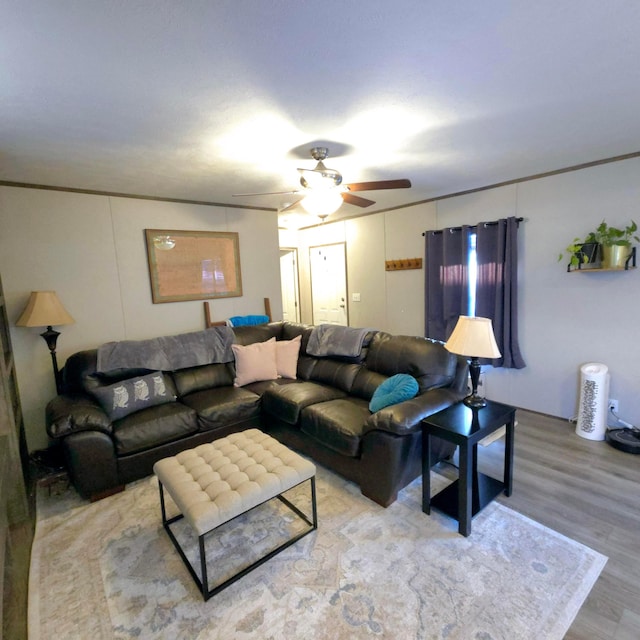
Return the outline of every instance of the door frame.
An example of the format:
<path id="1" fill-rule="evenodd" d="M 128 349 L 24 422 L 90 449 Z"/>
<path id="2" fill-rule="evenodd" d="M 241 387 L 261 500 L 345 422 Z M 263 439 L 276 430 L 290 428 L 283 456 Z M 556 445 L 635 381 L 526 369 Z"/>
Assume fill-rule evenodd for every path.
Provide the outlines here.
<path id="1" fill-rule="evenodd" d="M 294 257 L 294 292 L 296 303 L 296 315 L 295 322 L 300 323 L 302 318 L 301 303 L 300 277 L 299 266 L 299 260 L 298 249 L 295 247 L 279 247 L 280 253 L 285 252 L 292 252 Z M 281 289 L 282 287 L 282 273 L 281 275 Z"/>

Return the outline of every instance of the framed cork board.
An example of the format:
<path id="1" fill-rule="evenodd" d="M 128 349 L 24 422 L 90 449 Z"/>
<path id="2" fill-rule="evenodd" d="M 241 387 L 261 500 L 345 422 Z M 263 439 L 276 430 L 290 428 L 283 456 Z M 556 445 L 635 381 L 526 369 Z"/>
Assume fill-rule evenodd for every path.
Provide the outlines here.
<path id="1" fill-rule="evenodd" d="M 145 229 L 145 236 L 153 303 L 159 303 L 243 296 L 242 289 L 238 233 L 232 232 L 189 231 L 158 229 Z"/>

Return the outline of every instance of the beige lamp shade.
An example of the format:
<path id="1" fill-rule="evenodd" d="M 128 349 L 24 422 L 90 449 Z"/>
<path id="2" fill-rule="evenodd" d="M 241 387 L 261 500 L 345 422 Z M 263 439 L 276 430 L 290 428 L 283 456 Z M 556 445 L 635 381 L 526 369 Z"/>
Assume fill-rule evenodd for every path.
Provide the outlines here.
<path id="1" fill-rule="evenodd" d="M 445 344 L 445 348 L 452 353 L 469 357 L 484 358 L 499 358 L 501 354 L 497 345 L 494 334 L 490 318 L 476 317 L 460 316 L 456 325 L 449 339 Z"/>
<path id="2" fill-rule="evenodd" d="M 29 300 L 22 314 L 16 323 L 17 326 L 28 327 L 36 327 L 73 324 L 75 321 L 65 309 L 54 291 L 32 291 Z"/>

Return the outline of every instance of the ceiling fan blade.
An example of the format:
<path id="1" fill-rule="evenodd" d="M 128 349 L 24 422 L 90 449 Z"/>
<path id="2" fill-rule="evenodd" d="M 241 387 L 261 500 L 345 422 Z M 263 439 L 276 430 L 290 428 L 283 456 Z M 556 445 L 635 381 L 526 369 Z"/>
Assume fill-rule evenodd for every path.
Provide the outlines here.
<path id="1" fill-rule="evenodd" d="M 388 180 L 352 183 L 345 185 L 350 191 L 381 190 L 386 189 L 411 188 L 411 183 L 409 179 L 397 179 L 395 180 Z"/>
<path id="2" fill-rule="evenodd" d="M 375 201 L 370 200 L 357 196 L 351 194 L 347 192 L 343 192 L 341 195 L 345 203 L 346 203 L 361 207 L 367 207 L 375 204 Z"/>
<path id="3" fill-rule="evenodd" d="M 293 203 L 282 209 L 279 209 L 278 214 L 282 213 L 287 212 L 297 207 L 301 203 L 302 199 L 299 200 Z"/>
<path id="4" fill-rule="evenodd" d="M 296 194 L 300 193 L 300 190 L 291 190 L 293 191 L 270 192 L 250 193 L 232 194 L 232 197 L 248 197 L 252 196 L 273 195 L 279 195 Z"/>

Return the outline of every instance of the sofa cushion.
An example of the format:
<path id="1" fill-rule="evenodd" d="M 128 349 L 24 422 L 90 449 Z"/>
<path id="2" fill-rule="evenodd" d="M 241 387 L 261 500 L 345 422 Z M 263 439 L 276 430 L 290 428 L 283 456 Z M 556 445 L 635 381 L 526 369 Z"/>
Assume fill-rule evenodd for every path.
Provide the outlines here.
<path id="1" fill-rule="evenodd" d="M 184 437 L 198 431 L 197 415 L 195 411 L 179 402 L 174 402 L 156 406 L 131 414 L 113 423 L 113 434 L 117 455 L 126 455 L 149 449 Z"/>
<path id="2" fill-rule="evenodd" d="M 260 396 L 250 391 L 232 386 L 227 386 L 198 391 L 181 399 L 182 402 L 196 411 L 198 415 L 199 429 L 203 431 L 232 425 L 259 418 L 260 412 Z"/>
<path id="3" fill-rule="evenodd" d="M 443 343 L 425 338 L 413 336 L 397 336 L 382 332 L 378 332 L 373 336 L 366 360 L 366 368 L 390 376 L 400 373 L 406 373 L 417 379 L 421 393 L 430 389 L 451 385 L 455 379 L 457 364 L 457 357 L 445 349 Z"/>
<path id="4" fill-rule="evenodd" d="M 236 327 L 232 328 L 235 336 L 235 343 L 245 346 L 258 342 L 264 342 L 272 338 L 280 338 L 283 322 L 276 322 L 263 325 L 249 325 Z"/>
<path id="5" fill-rule="evenodd" d="M 297 369 L 297 378 L 304 380 L 310 380 L 314 369 L 319 360 L 310 356 L 303 355 L 302 349 L 298 358 Z"/>
<path id="6" fill-rule="evenodd" d="M 369 370 L 365 367 L 362 367 L 356 377 L 350 392 L 351 395 L 367 400 L 371 399 L 376 390 L 389 377 L 377 372 Z"/>
<path id="7" fill-rule="evenodd" d="M 310 380 L 321 382 L 337 388 L 349 393 L 353 385 L 355 379 L 362 366 L 362 365 L 337 361 L 331 358 L 322 358 L 317 360 L 313 368 L 310 373 Z"/>
<path id="8" fill-rule="evenodd" d="M 307 345 L 311 334 L 313 330 L 313 326 L 304 324 L 285 321 L 283 323 L 281 337 L 282 340 L 289 340 L 297 336 L 301 336 L 301 345 L 300 354 L 306 354 Z"/>
<path id="9" fill-rule="evenodd" d="M 343 455 L 356 458 L 360 452 L 360 445 L 364 424 L 370 414 L 366 400 L 352 398 L 344 398 L 316 404 L 307 407 L 302 411 L 300 425 L 301 431 L 310 436 L 327 447 Z"/>
<path id="10" fill-rule="evenodd" d="M 274 379 L 278 376 L 276 360 L 276 342 L 275 338 L 271 338 L 265 342 L 259 342 L 245 346 L 233 344 L 232 348 L 235 358 L 235 362 L 236 376 L 234 380 L 234 386 L 240 387 L 252 382 Z"/>
<path id="11" fill-rule="evenodd" d="M 172 374 L 175 384 L 178 396 L 182 397 L 200 390 L 223 386 L 229 386 L 233 384 L 233 374 L 228 364 L 224 363 L 217 363 L 213 364 L 188 368 L 176 371 Z"/>
<path id="12" fill-rule="evenodd" d="M 84 382 L 85 377 L 95 373 L 97 365 L 97 349 L 91 349 L 74 353 L 67 359 L 61 371 L 61 375 L 65 393 L 87 391 Z"/>
<path id="13" fill-rule="evenodd" d="M 241 388 L 252 392 L 260 396 L 262 396 L 266 390 L 282 385 L 291 384 L 295 384 L 298 380 L 287 378 L 278 378 L 274 380 L 260 381 L 250 383 Z"/>
<path id="14" fill-rule="evenodd" d="M 291 340 L 281 340 L 276 342 L 276 358 L 277 372 L 279 377 L 296 379 L 298 358 L 301 342 L 301 336 L 297 336 Z"/>
<path id="15" fill-rule="evenodd" d="M 274 386 L 266 390 L 262 396 L 262 408 L 263 412 L 291 425 L 295 425 L 298 421 L 302 410 L 306 407 L 313 404 L 341 398 L 347 396 L 344 392 L 335 388 L 311 382 L 299 382 L 278 386 Z"/>
<path id="16" fill-rule="evenodd" d="M 176 396 L 167 385 L 164 375 L 160 370 L 149 374 L 120 381 L 113 384 L 93 388 L 91 392 L 98 401 L 111 420 L 118 420 L 132 413 L 158 405 L 176 401 Z"/>
<path id="17" fill-rule="evenodd" d="M 383 408 L 415 397 L 419 389 L 417 381 L 411 376 L 407 374 L 397 374 L 387 379 L 377 388 L 372 397 L 369 404 L 369 408 L 371 412 L 376 412 Z"/>

